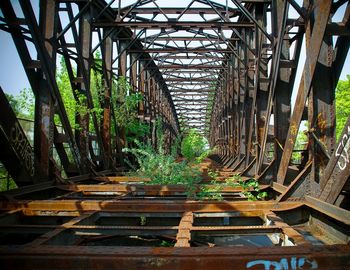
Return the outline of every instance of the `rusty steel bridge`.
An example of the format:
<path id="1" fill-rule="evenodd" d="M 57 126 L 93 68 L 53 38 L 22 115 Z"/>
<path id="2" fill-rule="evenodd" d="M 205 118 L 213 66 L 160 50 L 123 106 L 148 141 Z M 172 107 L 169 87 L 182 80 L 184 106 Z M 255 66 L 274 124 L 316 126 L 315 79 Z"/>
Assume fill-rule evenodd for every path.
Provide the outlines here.
<path id="1" fill-rule="evenodd" d="M 350 3 L 345 0 L 222 0 L 167 1 L 163 0 L 22 0 L 16 1 L 0 0 L 0 29 L 12 38 L 35 98 L 34 140 L 32 144 L 4 93 L 7 89 L 0 88 L 0 160 L 19 188 L 0 193 L 0 269 L 218 269 L 350 269 L 350 115 L 338 140 L 335 135 L 335 90 L 346 60 L 350 43 Z M 112 97 L 113 83 L 120 76 L 125 77 L 133 92 L 140 92 L 145 98 L 138 105 L 138 118 L 152 129 L 148 140 L 157 145 L 156 119 L 162 119 L 167 147 L 184 134 L 182 122 L 206 136 L 215 153 L 201 164 L 203 171 L 212 168 L 219 170 L 221 180 L 239 173 L 243 179 L 255 178 L 269 195 L 265 201 L 250 201 L 242 195 L 242 188 L 225 187 L 223 191 L 224 201 L 203 201 L 186 199 L 184 186 L 178 185 L 150 185 L 135 178 L 123 176 L 126 166 L 124 161 L 125 133 L 117 125 L 114 110 L 118 104 Z M 60 59 L 64 59 L 74 99 L 85 96 L 84 103 L 92 113 L 75 117 L 80 129 L 72 128 L 56 77 Z M 92 71 L 103 77 L 98 105 L 94 102 L 91 91 Z M 304 129 L 308 141 L 301 150 L 295 148 L 298 133 Z M 101 120 L 93 110 L 97 105 L 104 112 Z M 296 153 L 302 160 L 297 165 L 292 158 Z M 343 11 L 341 20 L 333 19 L 339 10 Z M 172 241 L 174 246 L 164 246 L 163 242 Z M 95 58 L 97 50 L 101 57 Z M 55 118 L 61 119 L 58 126 Z"/>

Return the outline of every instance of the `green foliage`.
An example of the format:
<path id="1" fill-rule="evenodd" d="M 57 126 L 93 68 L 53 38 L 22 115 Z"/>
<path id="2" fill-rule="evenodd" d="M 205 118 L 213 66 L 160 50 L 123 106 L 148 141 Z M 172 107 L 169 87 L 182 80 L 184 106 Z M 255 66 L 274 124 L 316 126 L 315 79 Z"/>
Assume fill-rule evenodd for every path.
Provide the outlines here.
<path id="1" fill-rule="evenodd" d="M 25 88 L 21 90 L 19 95 L 18 96 L 18 101 L 20 113 L 19 114 L 20 117 L 24 117 L 30 119 L 34 119 L 35 109 L 35 98 L 33 93 L 31 89 L 27 88 Z"/>
<path id="2" fill-rule="evenodd" d="M 103 114 L 104 108 L 103 110 L 102 106 L 104 99 L 105 91 L 108 91 L 106 90 L 103 84 L 103 80 L 101 72 L 97 72 L 94 68 L 91 73 L 90 88 L 91 95 L 93 104 L 93 109 L 89 110 L 90 115 L 95 114 L 97 119 L 98 124 L 99 122 L 100 124 L 103 118 Z M 91 131 L 95 131 L 95 129 L 91 120 L 89 128 Z M 95 57 L 99 58 L 99 52 L 96 52 Z"/>
<path id="3" fill-rule="evenodd" d="M 146 144 L 136 141 L 137 148 L 127 148 L 123 149 L 124 152 L 128 152 L 134 155 L 140 167 L 134 171 L 138 177 L 149 178 L 151 181 L 147 184 L 160 184 L 164 185 L 175 184 L 180 184 L 185 185 L 188 198 L 195 198 L 201 200 L 223 200 L 222 191 L 225 186 L 242 187 L 244 195 L 251 201 L 262 200 L 267 196 L 267 192 L 261 192 L 259 184 L 256 180 L 252 179 L 247 181 L 243 181 L 241 176 L 235 175 L 229 178 L 223 183 L 218 182 L 217 179 L 219 175 L 218 171 L 208 169 L 208 175 L 211 179 L 210 185 L 200 185 L 199 190 L 196 195 L 196 186 L 201 180 L 201 173 L 198 166 L 186 160 L 180 162 L 176 162 L 176 154 L 166 155 L 163 150 L 162 135 L 158 135 L 160 142 L 156 151 L 150 144 Z"/>
<path id="4" fill-rule="evenodd" d="M 212 177 L 211 186 L 207 185 L 202 185 L 197 195 L 199 200 L 219 200 L 219 201 L 223 200 L 222 191 L 225 186 L 236 187 L 242 187 L 243 191 L 243 195 L 250 201 L 262 200 L 267 196 L 267 192 L 261 192 L 259 182 L 254 179 L 250 179 L 246 181 L 243 181 L 241 175 L 235 175 L 225 180 L 225 183 L 221 183 L 217 182 L 217 172 L 209 171 L 208 175 Z"/>
<path id="5" fill-rule="evenodd" d="M 100 98 L 104 89 L 102 85 L 102 77 L 101 73 L 92 70 L 90 80 L 90 92 L 92 97 L 93 107 L 89 109 L 86 94 L 77 90 L 73 91 L 70 82 L 68 73 L 65 62 L 62 56 L 60 66 L 62 67 L 58 70 L 56 78 L 59 90 L 67 113 L 68 119 L 73 129 L 77 130 L 81 129 L 78 123 L 76 123 L 76 115 L 83 116 L 87 114 L 91 116 L 95 112 L 98 121 L 101 121 L 102 118 L 103 108 L 101 108 Z M 89 131 L 94 131 L 94 126 L 92 121 L 90 121 L 89 126 Z M 59 119 L 56 115 L 55 120 L 56 125 L 61 123 Z"/>
<path id="6" fill-rule="evenodd" d="M 223 200 L 222 191 L 224 186 L 216 181 L 214 180 L 213 179 L 210 183 L 210 185 L 201 185 L 200 188 L 199 192 L 197 194 L 197 198 L 200 200 L 214 200 L 221 201 Z"/>
<path id="7" fill-rule="evenodd" d="M 140 218 L 140 224 L 141 226 L 145 226 L 147 224 L 147 220 L 146 216 L 141 215 Z"/>
<path id="8" fill-rule="evenodd" d="M 296 150 L 292 155 L 292 162 L 295 164 L 297 164 L 301 162 L 302 156 L 301 152 L 298 150 L 306 150 L 308 141 L 307 133 L 306 131 L 302 131 L 300 130 L 297 135 L 296 141 L 294 146 L 294 150 Z"/>
<path id="9" fill-rule="evenodd" d="M 73 129 L 75 128 L 79 128 L 79 126 L 75 124 L 75 115 L 77 104 L 77 103 L 74 97 L 70 82 L 69 77 L 64 59 L 65 58 L 61 57 L 60 62 L 60 67 L 61 67 L 58 71 L 56 75 L 56 79 L 58 87 L 59 88 L 62 100 L 65 106 L 66 111 L 68 118 L 69 121 Z M 55 115 L 55 123 L 57 124 L 61 124 L 60 120 L 58 116 L 59 115 Z"/>
<path id="10" fill-rule="evenodd" d="M 210 167 L 207 172 L 208 176 L 213 180 L 216 181 L 219 175 L 219 173 L 216 169 L 215 171 L 210 169 Z"/>
<path id="11" fill-rule="evenodd" d="M 136 148 L 124 148 L 123 152 L 131 153 L 136 159 L 138 163 L 138 169 L 134 168 L 136 176 L 140 177 L 149 178 L 151 181 L 147 184 L 160 184 L 162 185 L 179 184 L 185 185 L 187 196 L 191 198 L 195 197 L 195 193 L 196 189 L 195 184 L 199 182 L 201 178 L 201 172 L 198 166 L 191 164 L 186 160 L 179 162 L 176 161 L 176 151 L 172 150 L 170 154 L 166 154 L 164 150 L 164 135 L 162 131 L 162 124 L 159 118 L 155 123 L 158 142 L 156 150 L 154 149 L 150 143 L 142 143 L 135 139 Z"/>
<path id="12" fill-rule="evenodd" d="M 3 191 L 4 191 L 17 188 L 17 186 L 15 182 L 12 178 L 12 177 L 8 175 L 7 171 L 3 165 L 1 163 L 0 166 L 0 192 Z"/>
<path id="13" fill-rule="evenodd" d="M 180 115 L 179 118 L 179 125 L 181 130 L 183 134 L 186 134 L 190 129 L 188 123 L 188 121 L 183 117 L 185 116 Z"/>
<path id="14" fill-rule="evenodd" d="M 249 201 L 255 201 L 265 199 L 263 198 L 267 197 L 267 192 L 263 192 L 260 190 L 260 186 L 257 180 L 253 179 L 251 179 L 244 181 L 240 179 L 238 182 L 239 186 L 241 186 L 243 190 L 243 195 L 248 198 Z"/>
<path id="15" fill-rule="evenodd" d="M 219 175 L 218 171 L 211 170 L 209 167 L 207 174 L 208 172 L 208 175 L 211 179 L 210 185 L 200 185 L 199 191 L 197 194 L 197 198 L 200 200 L 214 200 L 221 201 L 223 200 L 222 191 L 224 186 L 220 183 L 216 182 Z"/>
<path id="16" fill-rule="evenodd" d="M 209 153 L 205 148 L 207 144 L 206 140 L 203 136 L 198 133 L 196 129 L 190 129 L 185 137 L 182 141 L 181 148 L 181 153 L 187 160 L 191 162 L 196 160 L 198 162 L 202 161 L 208 154 Z"/>
<path id="17" fill-rule="evenodd" d="M 124 128 L 126 132 L 127 137 L 127 141 L 131 142 L 137 139 L 145 136 L 150 133 L 150 129 L 148 125 L 139 121 L 137 113 L 139 103 L 143 101 L 143 97 L 141 93 L 136 92 L 132 92 L 132 89 L 126 78 L 122 76 L 120 76 L 114 88 L 112 96 L 112 101 L 115 106 L 115 116 L 118 126 Z"/>
<path id="18" fill-rule="evenodd" d="M 30 120 L 34 120 L 35 108 L 35 98 L 33 93 L 31 89 L 27 88 L 25 88 L 21 90 L 19 94 L 15 96 L 10 94 L 5 93 L 6 96 L 11 106 L 17 117 L 22 118 L 24 118 Z"/>
<path id="19" fill-rule="evenodd" d="M 162 242 L 160 244 L 161 247 L 174 247 L 175 244 L 174 241 L 170 241 L 162 240 Z"/>
<path id="20" fill-rule="evenodd" d="M 208 149 L 204 150 L 198 157 L 196 157 L 195 161 L 198 163 L 202 162 L 202 161 L 210 155 L 214 150 L 215 149 Z"/>
<path id="21" fill-rule="evenodd" d="M 173 144 L 171 146 L 171 155 L 175 156 L 176 157 L 178 156 L 180 151 L 181 139 L 180 137 L 176 137 L 174 140 Z"/>
<path id="22" fill-rule="evenodd" d="M 180 162 L 176 162 L 176 158 L 172 155 L 168 155 L 164 154 L 164 151 L 160 151 L 160 147 L 156 150 L 149 144 L 142 143 L 135 141 L 137 148 L 124 148 L 122 152 L 127 152 L 132 154 L 136 157 L 139 167 L 136 171 L 136 174 L 141 177 L 149 178 L 151 179 L 150 184 L 162 184 L 166 185 L 171 184 L 182 184 L 187 185 L 195 183 L 200 180 L 200 172 L 198 167 L 191 166 L 185 161 Z"/>
<path id="23" fill-rule="evenodd" d="M 112 101 L 114 104 L 116 103 L 115 115 L 118 125 L 122 127 L 127 127 L 128 124 L 136 119 L 137 115 L 137 110 L 138 103 L 144 99 L 140 93 L 132 93 L 130 84 L 128 83 L 126 78 L 121 75 L 118 79 L 116 87 L 114 91 Z"/>
<path id="24" fill-rule="evenodd" d="M 144 137 L 150 133 L 150 127 L 148 124 L 140 122 L 141 121 L 132 121 L 134 122 L 130 122 L 127 126 L 126 132 L 127 134 L 127 138 L 126 138 L 128 142 L 132 142 L 140 138 Z"/>
<path id="25" fill-rule="evenodd" d="M 90 90 L 93 104 L 93 108 L 88 108 L 87 103 L 87 98 L 86 94 L 72 89 L 67 69 L 64 58 L 60 58 L 60 67 L 57 71 L 56 78 L 57 84 L 67 113 L 68 119 L 73 129 L 80 130 L 80 126 L 76 121 L 76 115 L 84 116 L 83 115 L 95 113 L 98 121 L 101 122 L 103 114 L 103 109 L 104 87 L 102 74 L 94 69 L 92 69 L 90 81 Z M 141 123 L 137 117 L 138 104 L 143 100 L 143 96 L 139 93 L 133 93 L 131 87 L 125 77 L 119 77 L 118 81 L 113 82 L 111 101 L 115 110 L 115 115 L 118 127 L 125 128 L 128 142 L 145 136 L 149 134 L 150 130 L 149 126 L 145 123 Z M 17 116 L 33 120 L 35 111 L 35 99 L 31 89 L 26 88 L 21 91 L 19 95 L 15 96 L 7 94 L 8 99 Z M 59 117 L 55 114 L 55 123 L 60 126 L 61 123 Z M 94 131 L 94 127 L 91 120 L 89 127 L 90 131 Z M 100 59 L 99 52 L 95 54 L 96 61 Z"/>
<path id="26" fill-rule="evenodd" d="M 336 95 L 336 137 L 339 138 L 341 134 L 343 128 L 350 114 L 350 75 L 347 75 L 347 80 L 339 80 L 336 90 L 335 97 Z"/>
<path id="27" fill-rule="evenodd" d="M 225 186 L 237 187 L 240 186 L 240 181 L 242 181 L 242 177 L 238 174 L 237 174 L 235 175 L 234 175 L 230 177 L 225 180 Z"/>
<path id="28" fill-rule="evenodd" d="M 14 95 L 5 93 L 5 95 L 8 101 L 16 115 L 19 115 L 20 110 L 19 108 L 19 104 L 20 106 L 18 99 Z"/>

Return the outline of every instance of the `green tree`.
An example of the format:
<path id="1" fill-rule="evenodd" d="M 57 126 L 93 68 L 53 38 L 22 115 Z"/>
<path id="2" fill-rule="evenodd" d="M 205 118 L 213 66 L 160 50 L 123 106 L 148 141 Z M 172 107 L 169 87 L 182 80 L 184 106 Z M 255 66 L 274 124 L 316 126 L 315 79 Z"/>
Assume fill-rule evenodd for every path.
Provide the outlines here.
<path id="1" fill-rule="evenodd" d="M 113 87 L 112 98 L 112 102 L 114 106 L 115 110 L 115 116 L 117 123 L 118 127 L 124 128 L 126 133 L 126 138 L 128 142 L 130 142 L 145 136 L 150 133 L 150 127 L 146 124 L 141 122 L 138 118 L 138 105 L 144 98 L 141 93 L 133 92 L 131 87 L 127 80 L 124 76 L 120 76 L 116 83 L 116 87 Z"/>
<path id="2" fill-rule="evenodd" d="M 14 114 L 18 115 L 20 110 L 19 107 L 19 102 L 18 100 L 14 95 L 5 93 L 5 95 L 12 108 L 12 110 L 16 113 Z"/>
<path id="3" fill-rule="evenodd" d="M 24 118 L 30 120 L 34 120 L 35 106 L 35 98 L 33 93 L 31 89 L 29 88 L 23 88 L 18 95 L 14 96 L 15 95 L 5 93 L 6 96 L 13 110 L 17 116 L 17 117 Z"/>
<path id="4" fill-rule="evenodd" d="M 56 78 L 58 86 L 67 114 L 70 123 L 74 130 L 80 128 L 76 120 L 76 114 L 80 114 L 83 115 L 88 113 L 91 117 L 92 113 L 96 113 L 97 119 L 99 123 L 102 118 L 103 109 L 101 107 L 101 101 L 100 99 L 103 95 L 103 91 L 102 74 L 94 69 L 92 69 L 90 79 L 90 91 L 92 98 L 93 104 L 93 108 L 88 108 L 86 104 L 87 96 L 83 93 L 79 93 L 81 92 L 72 89 L 67 69 L 66 64 L 63 57 L 61 57 L 60 62 L 60 67 L 57 73 Z M 95 129 L 92 120 L 89 123 L 89 131 L 95 131 Z M 59 124 L 60 122 L 58 117 L 55 118 L 55 123 Z M 72 71 L 75 73 L 75 70 Z M 98 55 L 95 57 L 99 57 Z"/>
<path id="5" fill-rule="evenodd" d="M 61 97 L 65 107 L 68 119 L 70 123 L 73 128 L 78 128 L 75 124 L 75 113 L 78 105 L 74 97 L 72 88 L 71 87 L 70 81 L 66 65 L 63 57 L 61 57 L 60 60 L 60 68 L 57 70 L 56 77 L 57 84 L 60 91 Z M 58 116 L 56 114 L 55 119 L 55 123 L 60 125 L 60 121 Z"/>
<path id="6" fill-rule="evenodd" d="M 182 141 L 181 146 L 181 154 L 189 161 L 193 161 L 197 158 L 202 157 L 204 153 L 206 156 L 206 151 L 207 141 L 201 134 L 200 135 L 196 129 L 190 129 L 187 134 Z"/>
<path id="7" fill-rule="evenodd" d="M 346 122 L 350 114 L 350 75 L 347 75 L 347 79 L 345 80 L 339 80 L 336 90 L 335 94 L 336 98 L 336 136 L 338 139 Z"/>

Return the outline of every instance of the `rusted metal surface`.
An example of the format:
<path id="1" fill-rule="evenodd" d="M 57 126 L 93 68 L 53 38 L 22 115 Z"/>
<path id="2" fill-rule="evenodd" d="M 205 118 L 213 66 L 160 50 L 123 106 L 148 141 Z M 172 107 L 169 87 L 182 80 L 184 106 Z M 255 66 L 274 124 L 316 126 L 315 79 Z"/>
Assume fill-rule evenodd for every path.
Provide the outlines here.
<path id="1" fill-rule="evenodd" d="M 301 172 L 298 175 L 289 186 L 285 189 L 281 188 L 283 189 L 282 194 L 278 197 L 278 201 L 284 200 L 288 198 L 289 197 L 296 197 L 294 196 L 293 195 L 293 190 L 295 190 L 297 185 L 298 185 L 302 184 L 300 182 L 304 181 L 305 177 L 306 174 L 309 173 L 311 166 L 311 162 L 308 162 Z"/>
<path id="2" fill-rule="evenodd" d="M 38 180 L 44 181 L 53 177 L 52 172 L 54 167 L 50 163 L 53 158 L 53 150 L 52 146 L 54 142 L 54 125 L 53 121 L 54 113 L 54 106 L 52 98 L 50 95 L 50 89 L 45 86 L 45 81 L 43 80 L 43 76 L 40 76 L 42 81 L 39 84 L 43 86 L 38 89 L 40 93 L 37 97 L 36 113 L 37 121 L 35 121 L 34 133 L 34 148 L 35 156 L 38 157 L 36 163 L 37 172 L 36 173 Z M 42 21 L 40 24 L 42 34 L 45 40 L 49 40 L 53 36 L 55 24 L 55 20 L 48 19 L 54 17 L 57 7 L 54 1 L 42 1 L 40 9 L 41 14 L 40 17 Z M 56 49 L 50 43 L 46 41 L 45 44 L 48 54 L 52 61 L 54 66 L 56 62 L 56 55 L 54 51 Z"/>
<path id="3" fill-rule="evenodd" d="M 349 154 L 350 123 L 350 116 L 345 125 L 341 134 L 339 142 L 334 151 L 325 170 L 323 177 L 321 179 L 321 186 L 322 190 L 319 198 L 324 201 L 330 203 L 334 204 L 340 194 L 341 191 L 348 180 L 350 175 Z"/>
<path id="4" fill-rule="evenodd" d="M 101 247 L 52 247 L 24 248 L 6 251 L 6 248 L 0 248 L 1 258 L 4 269 L 15 269 L 23 267 L 27 269 L 47 269 L 48 262 L 53 269 L 75 269 L 83 266 L 90 269 L 141 269 L 180 269 L 192 269 L 196 268 L 215 269 L 281 269 L 287 266 L 293 267 L 297 265 L 299 269 L 345 269 L 349 267 L 349 246 L 333 246 L 328 248 L 310 247 L 293 247 L 283 248 L 273 247 L 269 249 L 263 248 L 244 248 L 240 247 L 230 248 L 196 248 L 192 249 L 184 248 L 140 248 L 137 250 L 130 248 L 123 248 L 105 247 L 102 252 Z"/>
<path id="5" fill-rule="evenodd" d="M 25 133 L 24 132 L 3 91 L 0 86 L 0 111 L 1 115 L 6 115 L 6 118 L 2 117 L 0 121 L 1 128 L 0 129 L 1 151 L 0 156 L 9 173 L 17 179 L 19 185 L 33 184 L 35 175 L 34 152 Z"/>
<path id="6" fill-rule="evenodd" d="M 0 201 L 0 208 L 4 210 L 26 209 L 37 210 L 60 211 L 75 211 L 79 210 L 90 211 L 95 211 L 99 210 L 108 211 L 150 211 L 154 212 L 163 209 L 167 212 L 196 211 L 208 212 L 223 211 L 246 211 L 250 210 L 254 211 L 268 209 L 279 211 L 296 208 L 302 206 L 303 202 L 289 202 L 277 203 L 273 201 L 259 202 L 237 201 L 239 202 L 211 202 L 183 201 L 181 202 L 165 200 L 161 201 L 142 201 L 134 200 L 130 201 L 106 200 L 105 201 L 91 200 L 86 201 L 82 200 L 61 200 L 57 201 L 51 200 L 45 200 L 37 201 L 30 200 L 26 201 Z"/>
<path id="7" fill-rule="evenodd" d="M 126 183 L 133 182 L 147 182 L 151 180 L 148 178 L 135 177 L 127 176 L 100 176 L 100 177 L 93 178 L 100 181 L 113 182 L 128 182 Z"/>
<path id="8" fill-rule="evenodd" d="M 123 184 L 113 184 L 95 185 L 92 184 L 88 185 L 68 185 L 56 186 L 61 189 L 68 190 L 78 192 L 82 191 L 83 192 L 94 192 L 92 191 L 101 192 L 109 192 L 107 191 L 114 192 L 112 191 L 121 192 L 144 192 L 148 194 L 157 193 L 161 195 L 172 194 L 177 192 L 182 193 L 186 192 L 186 187 L 182 185 L 154 185 L 132 184 L 125 185 Z M 222 192 L 242 192 L 244 189 L 241 187 L 233 187 L 227 186 L 222 188 Z M 259 189 L 263 190 L 269 187 L 268 185 L 261 185 Z M 208 184 L 210 185 L 205 185 L 209 188 L 215 188 L 217 185 L 212 185 Z M 199 191 L 200 185 L 196 185 L 196 190 Z M 247 190 L 253 190 L 253 188 L 247 188 Z"/>
<path id="9" fill-rule="evenodd" d="M 331 217 L 344 223 L 349 225 L 350 223 L 350 218 L 349 211 L 338 207 L 310 196 L 306 196 L 306 205 L 326 214 L 326 215 Z"/>
<path id="10" fill-rule="evenodd" d="M 193 213 L 191 212 L 184 212 L 184 213 L 179 224 L 179 227 L 178 232 L 176 236 L 176 240 L 175 247 L 190 247 L 190 243 L 189 243 L 191 236 L 190 232 L 192 228 L 193 220 Z"/>
<path id="11" fill-rule="evenodd" d="M 318 58 L 321 48 L 324 34 L 327 23 L 327 20 L 324 19 L 329 17 L 332 2 L 328 1 L 318 1 L 316 7 L 314 8 L 319 10 L 312 29 L 310 20 L 307 25 L 307 30 L 309 34 L 309 40 L 307 40 L 307 49 L 308 51 L 303 74 L 300 83 L 296 100 L 296 106 L 295 106 L 290 120 L 290 124 L 280 164 L 277 175 L 277 180 L 280 184 L 284 184 L 287 171 L 299 128 L 303 113 L 306 101 L 310 91 L 310 89 L 315 71 Z"/>
<path id="12" fill-rule="evenodd" d="M 129 269 L 174 267 L 183 269 L 198 267 L 203 264 L 207 268 L 232 269 L 232 265 L 239 269 L 274 269 L 288 265 L 292 270 L 295 264 L 300 269 L 313 267 L 315 269 L 328 269 L 332 263 L 332 269 L 343 269 L 348 267 L 350 250 L 348 245 L 315 245 L 307 238 L 281 218 L 280 213 L 296 210 L 297 203 L 282 202 L 277 204 L 258 202 L 254 203 L 256 207 L 252 208 L 252 202 L 236 202 L 237 208 L 229 210 L 221 206 L 215 209 L 208 202 L 204 208 L 202 202 L 185 202 L 198 207 L 188 207 L 172 212 L 174 206 L 168 203 L 160 204 L 155 210 L 148 204 L 146 210 L 138 201 L 134 212 L 130 207 L 123 209 L 112 208 L 88 209 L 75 203 L 76 209 L 65 209 L 64 203 L 57 201 L 51 202 L 58 205 L 56 209 L 45 207 L 46 202 L 42 200 L 40 209 L 28 204 L 22 211 L 17 210 L 0 215 L 1 239 L 5 241 L 19 241 L 15 238 L 9 239 L 4 238 L 4 234 L 23 234 L 23 243 L 10 246 L 0 244 L 0 260 L 4 268 L 21 267 L 39 269 L 47 267 L 47 259 L 56 262 L 52 269 L 72 268 L 83 265 L 87 268 L 103 267 L 125 267 Z M 248 247 L 224 245 L 214 237 L 249 237 L 255 235 L 267 235 L 280 242 L 274 247 Z M 176 241 L 175 247 L 137 247 L 131 242 L 118 243 L 122 238 L 137 239 L 148 242 L 156 236 L 162 239 Z M 332 213 L 332 209 L 317 209 L 316 204 L 309 198 L 306 204 L 321 213 L 326 212 L 329 217 L 337 219 L 340 213 Z M 197 233 L 213 235 L 212 240 L 204 241 L 197 238 Z M 104 241 L 110 241 L 114 246 L 103 245 Z M 346 226 L 350 225 L 346 218 L 341 221 Z M 293 223 L 303 222 L 296 218 Z M 35 238 L 28 238 L 28 234 Z M 35 225 L 44 223 L 48 225 Z"/>

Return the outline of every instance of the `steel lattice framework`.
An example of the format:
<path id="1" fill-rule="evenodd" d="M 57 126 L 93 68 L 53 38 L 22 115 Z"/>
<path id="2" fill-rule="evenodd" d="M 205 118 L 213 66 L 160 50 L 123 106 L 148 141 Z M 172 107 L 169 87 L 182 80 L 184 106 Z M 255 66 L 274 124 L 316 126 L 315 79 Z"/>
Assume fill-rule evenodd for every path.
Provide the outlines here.
<path id="1" fill-rule="evenodd" d="M 70 268 L 119 266 L 130 269 L 145 267 L 189 268 L 196 266 L 229 269 L 233 264 L 242 269 L 299 269 L 305 268 L 342 269 L 349 267 L 349 216 L 350 168 L 349 161 L 350 115 L 338 141 L 335 137 L 335 90 L 349 50 L 349 27 L 350 5 L 348 0 L 304 0 L 302 4 L 294 0 L 184 0 L 179 2 L 160 0 L 60 0 L 20 1 L 0 0 L 0 29 L 9 33 L 12 37 L 35 97 L 34 143 L 32 147 L 1 88 L 0 94 L 0 159 L 21 189 L 0 194 L 0 227 L 3 233 L 15 234 L 20 228 L 38 236 L 14 249 L 0 244 L 0 259 L 9 267 L 46 268 L 48 253 L 57 269 L 64 269 L 64 260 Z M 168 149 L 187 128 L 195 128 L 208 138 L 210 146 L 216 149 L 213 157 L 224 175 L 238 173 L 243 176 L 256 178 L 272 195 L 269 202 L 250 202 L 239 200 L 235 196 L 243 189 L 225 188 L 227 202 L 184 201 L 184 187 L 172 186 L 147 186 L 129 183 L 137 180 L 114 176 L 124 169 L 125 131 L 118 127 L 114 112 L 119 102 L 113 102 L 114 81 L 121 76 L 125 77 L 133 92 L 140 92 L 145 98 L 138 105 L 138 118 L 151 127 L 150 141 L 157 146 L 156 119 L 161 119 Z M 275 247 L 269 249 L 240 247 L 191 249 L 185 248 L 203 242 L 194 240 L 205 231 L 223 232 L 229 230 L 242 234 L 253 233 L 278 233 L 284 236 L 277 245 L 297 245 L 290 249 Z M 177 252 L 170 248 L 82 247 L 77 246 L 115 236 L 116 232 L 120 235 L 150 236 L 156 234 L 168 240 L 175 236 Z M 56 76 L 60 56 L 66 66 L 73 97 L 91 112 L 76 116 L 77 129 L 70 124 Z M 324 243 L 343 244 L 334 246 L 324 245 L 318 249 L 295 225 L 306 223 L 312 228 L 316 227 L 330 238 Z M 308 146 L 301 151 L 302 161 L 297 167 L 291 160 L 302 121 L 307 121 Z M 139 215 L 152 219 L 166 220 L 148 228 L 126 222 L 109 225 L 97 220 L 126 218 L 131 220 Z M 103 77 L 98 105 L 93 99 L 91 80 L 94 71 Z M 260 218 L 264 223 L 234 225 L 230 223 L 235 216 Z M 222 218 L 223 223 L 211 225 L 201 225 L 201 218 Z M 345 10 L 342 21 L 335 21 L 334 16 L 340 9 Z M 58 170 L 60 163 L 68 177 L 67 181 L 61 178 Z M 95 112 L 96 107 L 103 109 L 102 120 Z M 152 200 L 152 196 L 166 196 L 164 201 Z M 86 239 L 82 236 L 91 234 L 97 239 Z"/>

